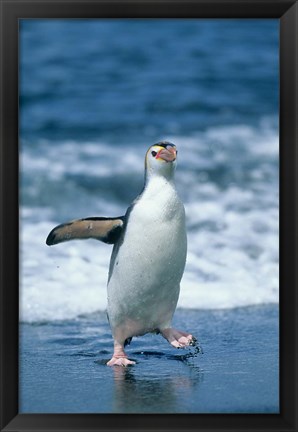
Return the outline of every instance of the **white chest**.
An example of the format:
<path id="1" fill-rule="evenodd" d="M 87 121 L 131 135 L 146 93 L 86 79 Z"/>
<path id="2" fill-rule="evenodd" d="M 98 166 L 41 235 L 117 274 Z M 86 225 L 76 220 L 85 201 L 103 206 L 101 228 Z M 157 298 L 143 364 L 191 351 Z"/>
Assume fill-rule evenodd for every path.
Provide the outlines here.
<path id="1" fill-rule="evenodd" d="M 141 225 L 144 230 L 145 226 L 147 230 L 155 232 L 157 228 L 163 224 L 173 228 L 175 224 L 177 229 L 180 225 L 185 223 L 185 217 L 183 204 L 178 196 L 174 184 L 162 179 L 157 178 L 152 180 L 146 188 L 141 197 L 136 203 L 130 215 L 130 226 Z"/>
<path id="2" fill-rule="evenodd" d="M 113 276 L 122 281 L 122 287 L 126 280 L 130 288 L 133 286 L 142 290 L 150 289 L 155 285 L 166 285 L 167 283 L 179 285 L 185 265 L 187 244 L 186 237 L 184 207 L 177 194 L 173 184 L 166 181 L 161 182 L 157 179 L 152 180 L 140 198 L 135 204 L 130 214 L 123 243 L 120 248 L 114 264 Z"/>
<path id="3" fill-rule="evenodd" d="M 165 182 L 161 183 L 151 181 L 140 198 L 135 204 L 130 213 L 123 243 L 121 244 L 113 261 L 113 266 L 108 286 L 108 308 L 111 325 L 115 327 L 128 317 L 138 324 L 139 334 L 151 328 L 158 328 L 164 321 L 169 322 L 175 309 L 179 294 L 181 280 L 185 265 L 187 244 L 186 237 L 184 208 L 172 184 Z"/>

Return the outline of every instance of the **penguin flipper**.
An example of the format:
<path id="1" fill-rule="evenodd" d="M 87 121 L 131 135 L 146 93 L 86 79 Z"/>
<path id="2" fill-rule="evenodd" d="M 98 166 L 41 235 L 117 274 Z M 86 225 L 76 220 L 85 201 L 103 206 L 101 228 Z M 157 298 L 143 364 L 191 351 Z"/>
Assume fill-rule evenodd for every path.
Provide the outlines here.
<path id="1" fill-rule="evenodd" d="M 46 240 L 46 244 L 49 246 L 70 240 L 81 239 L 88 239 L 93 238 L 104 242 L 108 244 L 113 244 L 117 242 L 123 230 L 124 218 L 123 216 L 115 218 L 92 217 L 76 220 L 56 226 L 49 234 Z"/>

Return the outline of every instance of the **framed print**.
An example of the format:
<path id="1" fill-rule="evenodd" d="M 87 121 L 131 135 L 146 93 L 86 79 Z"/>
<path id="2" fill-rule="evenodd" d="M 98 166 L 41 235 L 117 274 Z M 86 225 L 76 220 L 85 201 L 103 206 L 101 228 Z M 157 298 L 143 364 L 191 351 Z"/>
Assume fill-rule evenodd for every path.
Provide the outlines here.
<path id="1" fill-rule="evenodd" d="M 297 272 L 296 203 L 297 197 L 297 3 L 293 1 L 175 2 L 31 1 L 1 1 L 1 314 L 1 430 L 266 430 L 297 431 Z"/>

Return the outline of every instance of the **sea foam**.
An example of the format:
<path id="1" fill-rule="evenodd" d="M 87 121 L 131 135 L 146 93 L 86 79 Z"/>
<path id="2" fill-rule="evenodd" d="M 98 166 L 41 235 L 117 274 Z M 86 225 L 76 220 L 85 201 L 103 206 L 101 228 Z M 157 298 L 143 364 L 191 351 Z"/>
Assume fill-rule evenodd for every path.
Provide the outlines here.
<path id="1" fill-rule="evenodd" d="M 279 294 L 278 203 L 278 132 L 264 121 L 257 127 L 248 126 L 222 127 L 214 128 L 190 137 L 166 137 L 176 144 L 179 150 L 179 162 L 176 175 L 178 191 L 185 205 L 188 237 L 188 254 L 178 307 L 202 309 L 232 308 L 242 306 L 267 303 L 278 303 Z M 22 321 L 31 322 L 69 319 L 106 309 L 106 288 L 109 260 L 112 247 L 94 240 L 69 242 L 52 247 L 46 246 L 45 240 L 50 230 L 56 225 L 71 219 L 90 216 L 116 216 L 123 215 L 131 201 L 140 191 L 143 181 L 144 155 L 149 143 L 141 143 L 136 146 L 112 146 L 105 143 L 95 143 L 65 142 L 59 143 L 59 160 L 56 146 L 44 141 L 33 147 L 23 142 L 21 158 L 20 298 L 20 316 Z"/>

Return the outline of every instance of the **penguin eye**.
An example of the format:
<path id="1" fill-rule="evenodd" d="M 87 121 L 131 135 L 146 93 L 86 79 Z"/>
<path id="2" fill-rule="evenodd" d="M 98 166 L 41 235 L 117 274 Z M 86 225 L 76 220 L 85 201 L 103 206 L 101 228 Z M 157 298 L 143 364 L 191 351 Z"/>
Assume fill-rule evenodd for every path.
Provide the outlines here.
<path id="1" fill-rule="evenodd" d="M 151 153 L 154 158 L 157 154 L 157 152 L 153 151 Z"/>

